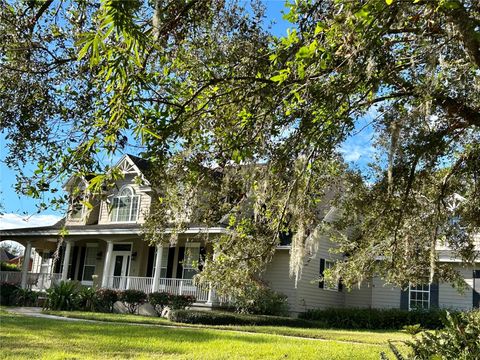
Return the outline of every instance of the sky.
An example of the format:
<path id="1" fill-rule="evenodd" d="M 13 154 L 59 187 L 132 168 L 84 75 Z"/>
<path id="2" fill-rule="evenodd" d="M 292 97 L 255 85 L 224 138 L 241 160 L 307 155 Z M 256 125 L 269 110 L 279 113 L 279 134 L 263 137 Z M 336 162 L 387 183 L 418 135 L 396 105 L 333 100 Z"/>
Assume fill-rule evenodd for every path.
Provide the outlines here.
<path id="1" fill-rule="evenodd" d="M 28 197 L 17 195 L 14 190 L 15 178 L 15 172 L 9 169 L 4 163 L 6 143 L 4 134 L 0 133 L 0 215 L 0 229 L 7 229 L 27 227 L 46 226 L 53 224 L 62 218 L 63 214 L 59 211 L 48 210 L 36 215 L 36 205 L 39 202 Z M 359 167 L 363 167 L 370 161 L 373 154 L 372 139 L 372 130 L 368 125 L 369 118 L 375 114 L 371 114 L 371 116 L 367 116 L 359 125 L 359 129 L 365 128 L 355 136 L 347 140 L 340 151 L 344 157 L 345 161 L 349 163 L 354 163 Z M 267 0 L 263 2 L 266 6 L 266 24 L 271 23 L 271 30 L 275 36 L 281 36 L 286 33 L 287 28 L 291 27 L 291 24 L 282 19 L 282 10 L 285 10 L 284 4 L 283 0 Z M 33 171 L 33 165 L 27 166 L 26 170 Z"/>

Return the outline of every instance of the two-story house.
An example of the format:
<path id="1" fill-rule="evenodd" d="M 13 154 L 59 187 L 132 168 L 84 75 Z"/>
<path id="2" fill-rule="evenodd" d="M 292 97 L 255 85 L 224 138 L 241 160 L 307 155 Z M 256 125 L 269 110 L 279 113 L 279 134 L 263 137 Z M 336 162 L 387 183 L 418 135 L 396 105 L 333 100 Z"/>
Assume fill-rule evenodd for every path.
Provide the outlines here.
<path id="1" fill-rule="evenodd" d="M 124 176 L 108 193 L 104 200 L 97 201 L 83 192 L 82 199 L 74 198 L 66 218 L 51 226 L 0 231 L 0 240 L 14 240 L 25 246 L 25 264 L 33 257 L 33 267 L 29 273 L 26 266 L 21 273 L 0 273 L 0 281 L 18 282 L 24 287 L 43 290 L 56 281 L 69 279 L 76 280 L 87 286 L 95 285 L 115 289 L 138 289 L 146 292 L 165 291 L 172 293 L 195 295 L 198 306 L 211 307 L 223 303 L 208 286 L 196 286 L 191 278 L 199 271 L 198 261 L 202 254 L 212 251 L 211 243 L 217 235 L 229 231 L 225 226 L 207 227 L 193 224 L 179 234 L 175 246 L 151 246 L 143 240 L 141 228 L 151 204 L 151 188 L 144 174 L 149 162 L 132 155 L 124 155 L 115 166 L 123 172 Z M 296 283 L 289 275 L 289 244 L 278 246 L 272 261 L 262 275 L 263 279 L 276 291 L 287 295 L 291 313 L 296 314 L 309 309 L 335 307 L 400 308 L 407 309 L 437 307 L 468 309 L 479 306 L 480 295 L 480 269 L 465 266 L 451 255 L 448 249 L 442 249 L 439 261 L 454 262 L 464 277 L 468 287 L 466 292 L 460 293 L 449 284 L 444 283 L 413 287 L 406 290 L 386 286 L 380 278 L 375 278 L 352 291 L 345 291 L 341 286 L 318 281 L 323 271 L 333 265 L 333 261 L 342 256 L 328 252 L 334 244 L 327 238 L 322 238 L 318 253 L 305 261 L 302 278 Z M 73 178 L 65 185 L 66 191 L 84 186 L 80 180 Z M 59 241 L 63 242 L 54 265 L 53 258 Z M 89 208 L 82 204 L 81 199 L 90 201 L 93 207 Z M 64 227 L 69 233 L 62 238 L 58 234 Z M 144 178 L 142 182 L 135 181 L 137 177 Z"/>

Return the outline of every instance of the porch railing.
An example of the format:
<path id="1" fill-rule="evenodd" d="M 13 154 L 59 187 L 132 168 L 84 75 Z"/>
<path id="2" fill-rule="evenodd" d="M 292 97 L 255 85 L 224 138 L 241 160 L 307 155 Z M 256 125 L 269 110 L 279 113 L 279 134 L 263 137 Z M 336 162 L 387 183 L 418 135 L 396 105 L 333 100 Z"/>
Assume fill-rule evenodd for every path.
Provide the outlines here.
<path id="1" fill-rule="evenodd" d="M 49 288 L 53 285 L 58 283 L 61 279 L 61 273 L 39 273 L 29 272 L 27 275 L 27 288 L 37 291 L 44 291 Z M 14 284 L 20 286 L 22 277 L 22 273 L 18 271 L 0 271 L 0 284 L 5 282 Z"/>
<path id="2" fill-rule="evenodd" d="M 165 292 L 176 295 L 190 295 L 195 297 L 197 302 L 207 302 L 209 290 L 207 286 L 200 285 L 195 285 L 191 279 L 161 278 L 160 277 L 158 285 L 158 291 Z M 116 276 L 108 278 L 108 287 L 113 289 L 122 290 L 132 289 L 139 290 L 149 293 L 152 291 L 153 283 L 153 277 Z"/>

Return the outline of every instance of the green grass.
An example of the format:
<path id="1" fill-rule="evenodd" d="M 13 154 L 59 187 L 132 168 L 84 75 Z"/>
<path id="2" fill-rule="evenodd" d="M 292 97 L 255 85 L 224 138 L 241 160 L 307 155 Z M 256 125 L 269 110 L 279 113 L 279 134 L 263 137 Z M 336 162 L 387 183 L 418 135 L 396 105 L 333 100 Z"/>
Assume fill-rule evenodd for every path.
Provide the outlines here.
<path id="1" fill-rule="evenodd" d="M 399 331 L 369 331 L 347 330 L 312 328 L 296 328 L 280 326 L 207 326 L 177 323 L 173 323 L 166 319 L 162 318 L 135 315 L 98 313 L 74 311 L 48 311 L 45 313 L 74 318 L 96 320 L 112 322 L 127 322 L 141 324 L 170 325 L 177 325 L 185 327 L 200 328 L 208 328 L 249 332 L 290 336 L 304 337 L 306 338 L 356 342 L 370 344 L 378 344 L 382 345 L 386 344 L 388 340 L 401 341 L 411 339 L 411 336 Z"/>
<path id="2" fill-rule="evenodd" d="M 2 350 L 2 359 L 74 359 L 92 359 L 96 358 L 109 359 L 115 358 L 120 359 L 128 358 L 143 359 L 159 358 L 164 359 L 363 359 L 378 359 L 380 351 L 388 349 L 386 345 L 359 343 L 352 344 L 334 341 L 318 341 L 306 339 L 297 339 L 274 335 L 262 334 L 253 334 L 202 328 L 176 328 L 130 325 L 110 323 L 70 322 L 62 320 L 35 318 L 11 314 L 0 311 L 0 343 Z M 120 317 L 129 318 L 125 315 Z"/>

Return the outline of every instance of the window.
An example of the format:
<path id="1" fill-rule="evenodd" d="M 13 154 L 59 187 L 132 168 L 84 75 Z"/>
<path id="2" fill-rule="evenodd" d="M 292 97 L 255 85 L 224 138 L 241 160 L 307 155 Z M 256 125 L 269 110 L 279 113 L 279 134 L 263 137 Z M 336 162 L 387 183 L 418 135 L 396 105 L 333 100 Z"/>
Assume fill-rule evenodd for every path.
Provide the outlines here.
<path id="1" fill-rule="evenodd" d="M 97 249 L 96 244 L 87 244 L 84 261 L 84 266 L 83 271 L 82 282 L 90 283 L 94 282 L 92 277 L 95 273 L 96 265 L 96 259 Z"/>
<path id="2" fill-rule="evenodd" d="M 166 278 L 168 262 L 169 249 L 168 245 L 167 247 L 163 247 L 162 253 L 161 268 L 160 274 L 160 278 Z M 153 267 L 152 276 L 155 276 L 155 268 L 157 253 L 157 247 L 155 250 L 153 262 Z"/>
<path id="3" fill-rule="evenodd" d="M 117 196 L 113 198 L 112 204 L 111 219 L 112 222 L 135 222 L 138 216 L 139 202 L 139 196 L 134 194 L 133 190 L 127 187 L 122 189 Z"/>
<path id="4" fill-rule="evenodd" d="M 423 284 L 415 286 L 410 285 L 409 290 L 409 310 L 416 309 L 429 309 L 430 301 L 430 284 Z"/>
<path id="5" fill-rule="evenodd" d="M 333 280 L 324 279 L 324 289 L 329 290 L 338 291 L 338 283 L 333 281 Z M 325 261 L 325 266 L 324 270 L 327 270 L 333 268 L 334 264 L 334 262 L 326 260 Z"/>
<path id="6" fill-rule="evenodd" d="M 70 207 L 69 218 L 73 220 L 80 220 L 83 218 L 84 214 L 84 206 L 82 202 L 83 200 L 83 196 L 78 196 L 76 197 L 71 197 L 70 200 Z"/>
<path id="7" fill-rule="evenodd" d="M 183 273 L 182 279 L 192 279 L 194 275 L 198 274 L 198 262 L 200 258 L 200 243 L 186 243 L 185 248 L 185 254 L 183 262 Z"/>

